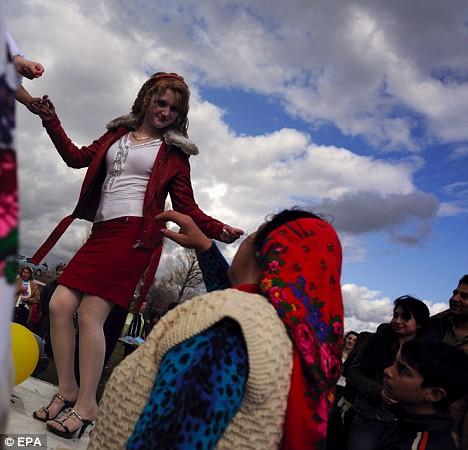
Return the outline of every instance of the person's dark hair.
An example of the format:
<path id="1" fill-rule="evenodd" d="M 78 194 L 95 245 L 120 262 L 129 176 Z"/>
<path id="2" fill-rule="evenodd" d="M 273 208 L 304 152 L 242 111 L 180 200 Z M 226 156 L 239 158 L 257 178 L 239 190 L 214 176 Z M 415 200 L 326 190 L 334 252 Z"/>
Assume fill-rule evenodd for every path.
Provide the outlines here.
<path id="1" fill-rule="evenodd" d="M 157 320 L 155 319 L 160 320 L 161 318 L 161 313 L 158 311 L 157 310 L 153 310 L 149 315 L 148 319 L 152 321 Z"/>
<path id="2" fill-rule="evenodd" d="M 33 277 L 33 273 L 32 269 L 28 266 L 22 266 L 24 267 L 20 267 L 19 273 L 21 276 L 21 273 L 25 270 L 29 272 L 29 279 L 30 281 Z"/>
<path id="3" fill-rule="evenodd" d="M 351 330 L 352 331 L 347 332 L 344 337 L 345 340 L 349 335 L 355 335 L 357 338 L 359 335 L 359 333 L 355 331 Z"/>
<path id="4" fill-rule="evenodd" d="M 268 236 L 272 231 L 288 222 L 304 218 L 314 218 L 324 220 L 317 215 L 303 209 L 297 208 L 293 208 L 289 209 L 286 209 L 274 215 L 267 218 L 265 222 L 256 233 L 254 240 L 254 244 L 256 251 L 260 251 L 265 243 Z"/>
<path id="5" fill-rule="evenodd" d="M 468 284 L 468 274 L 466 274 L 459 280 L 459 284 Z"/>
<path id="6" fill-rule="evenodd" d="M 446 392 L 446 398 L 433 404 L 433 407 L 438 410 L 446 410 L 449 404 L 468 393 L 468 357 L 462 350 L 441 341 L 424 338 L 419 338 L 407 342 L 402 345 L 401 352 L 401 356 L 405 362 L 420 374 L 423 378 L 422 387 L 436 387 L 443 388 Z"/>
<path id="7" fill-rule="evenodd" d="M 166 312 L 167 312 L 177 307 L 180 304 L 177 302 L 172 302 L 168 304 Z"/>
<path id="8" fill-rule="evenodd" d="M 404 295 L 394 300 L 394 311 L 397 307 L 401 307 L 403 311 L 403 316 L 405 320 L 410 320 L 413 316 L 419 328 L 423 328 L 427 326 L 429 322 L 430 313 L 428 308 L 426 304 L 422 301 L 418 299 L 408 295 Z"/>

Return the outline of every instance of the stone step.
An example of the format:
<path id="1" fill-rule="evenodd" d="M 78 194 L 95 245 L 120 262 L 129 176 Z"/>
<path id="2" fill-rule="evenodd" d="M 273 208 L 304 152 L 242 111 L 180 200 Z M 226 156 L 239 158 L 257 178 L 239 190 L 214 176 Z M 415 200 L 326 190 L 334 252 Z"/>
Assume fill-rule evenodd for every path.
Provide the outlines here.
<path id="1" fill-rule="evenodd" d="M 14 438 L 16 443 L 17 437 L 25 435 L 36 435 L 40 438 L 42 443 L 44 437 L 46 437 L 47 443 L 47 447 L 38 447 L 56 450 L 83 450 L 87 448 L 89 440 L 89 427 L 81 439 L 64 439 L 54 434 L 47 431 L 45 423 L 38 421 L 32 417 L 32 412 L 48 404 L 53 394 L 57 392 L 57 386 L 35 378 L 30 377 L 22 383 L 13 388 L 12 396 L 10 402 L 9 419 L 6 430 L 5 437 L 8 435 Z"/>

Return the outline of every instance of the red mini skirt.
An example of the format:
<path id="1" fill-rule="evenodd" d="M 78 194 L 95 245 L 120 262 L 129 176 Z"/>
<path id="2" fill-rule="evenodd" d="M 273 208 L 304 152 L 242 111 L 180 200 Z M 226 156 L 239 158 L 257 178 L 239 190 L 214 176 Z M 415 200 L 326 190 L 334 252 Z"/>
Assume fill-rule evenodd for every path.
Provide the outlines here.
<path id="1" fill-rule="evenodd" d="M 61 285 L 78 290 L 85 294 L 95 295 L 127 309 L 133 297 L 135 289 L 143 273 L 150 261 L 153 249 L 134 247 L 140 235 L 143 219 L 139 217 L 122 217 L 116 219 L 95 223 L 89 238 L 71 260 L 58 281 Z"/>

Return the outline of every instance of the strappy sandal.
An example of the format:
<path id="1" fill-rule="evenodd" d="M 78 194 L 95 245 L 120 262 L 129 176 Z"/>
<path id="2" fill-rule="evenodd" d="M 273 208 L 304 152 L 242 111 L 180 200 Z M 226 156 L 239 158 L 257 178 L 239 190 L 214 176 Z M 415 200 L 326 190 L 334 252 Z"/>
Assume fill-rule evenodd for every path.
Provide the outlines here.
<path id="1" fill-rule="evenodd" d="M 58 393 L 55 393 L 50 402 L 46 407 L 43 407 L 39 410 L 32 413 L 34 418 L 43 422 L 47 422 L 48 420 L 52 420 L 56 418 L 60 413 L 66 409 L 74 406 L 75 401 L 66 400 L 63 396 Z M 64 403 L 63 405 L 54 417 L 50 417 L 49 413 L 49 409 L 52 405 L 56 399 L 58 399 Z M 36 414 L 41 411 L 45 411 L 45 417 L 41 417 Z"/>
<path id="2" fill-rule="evenodd" d="M 77 440 L 78 438 L 79 440 L 89 425 L 93 425 L 94 421 L 85 419 L 74 409 L 70 409 L 66 414 L 59 419 L 54 419 L 50 422 L 55 422 L 65 429 L 63 431 L 51 426 L 52 425 L 47 424 L 47 430 L 63 438 L 67 439 L 71 439 L 78 432 Z M 74 415 L 80 422 L 81 420 L 82 425 L 76 429 L 71 431 L 64 423 L 67 420 Z"/>

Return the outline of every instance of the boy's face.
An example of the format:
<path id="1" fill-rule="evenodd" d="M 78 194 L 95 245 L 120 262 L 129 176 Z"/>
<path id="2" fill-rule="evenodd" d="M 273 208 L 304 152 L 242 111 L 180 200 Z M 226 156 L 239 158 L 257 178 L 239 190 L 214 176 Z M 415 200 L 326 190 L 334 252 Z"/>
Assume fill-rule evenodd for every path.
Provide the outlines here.
<path id="1" fill-rule="evenodd" d="M 384 390 L 387 395 L 397 401 L 403 404 L 411 404 L 411 405 L 424 403 L 426 394 L 427 394 L 429 388 L 423 388 L 422 385 L 424 380 L 420 373 L 415 370 L 402 358 L 400 352 L 399 352 L 393 365 L 388 367 L 384 371 L 384 381 L 383 379 Z"/>

